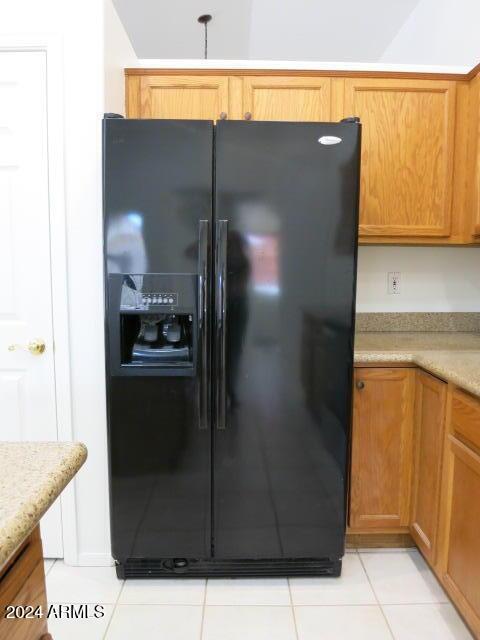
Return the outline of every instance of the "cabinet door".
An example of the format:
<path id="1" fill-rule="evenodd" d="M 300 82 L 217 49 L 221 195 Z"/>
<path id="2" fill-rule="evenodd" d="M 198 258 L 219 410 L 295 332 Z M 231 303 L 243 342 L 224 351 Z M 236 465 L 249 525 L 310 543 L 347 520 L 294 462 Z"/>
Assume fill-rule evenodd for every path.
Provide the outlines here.
<path id="1" fill-rule="evenodd" d="M 435 562 L 440 491 L 443 444 L 445 423 L 446 383 L 420 370 L 417 374 L 415 397 L 414 443 L 414 471 L 412 489 L 412 504 L 411 533 L 416 543 L 432 566 Z"/>
<path id="2" fill-rule="evenodd" d="M 248 76 L 243 78 L 243 108 L 246 119 L 269 121 L 330 121 L 330 78 L 290 77 L 271 76 L 267 77 Z"/>
<path id="3" fill-rule="evenodd" d="M 448 523 L 446 565 L 444 569 L 443 581 L 450 595 L 475 633 L 480 637 L 480 482 L 480 455 L 475 451 L 452 435 L 449 438 L 449 450 L 451 473 L 449 491 L 449 516 Z M 477 427 L 480 431 L 480 411 Z"/>
<path id="4" fill-rule="evenodd" d="M 362 151 L 360 207 L 360 236 L 416 237 L 445 237 L 450 235 L 455 105 L 455 83 L 447 81 L 380 79 L 345 79 L 345 114 L 359 116 L 362 123 Z"/>
<path id="5" fill-rule="evenodd" d="M 128 117 L 135 118 L 190 119 L 200 120 L 218 120 L 223 114 L 228 115 L 229 93 L 229 78 L 225 76 L 199 76 L 156 75 L 152 76 L 130 76 L 127 97 Z"/>
<path id="6" fill-rule="evenodd" d="M 405 368 L 356 368 L 354 378 L 355 382 L 350 489 L 350 527 L 354 529 L 387 529 L 407 527 L 409 523 L 409 501 L 412 459 L 412 426 L 413 416 L 414 370 Z"/>

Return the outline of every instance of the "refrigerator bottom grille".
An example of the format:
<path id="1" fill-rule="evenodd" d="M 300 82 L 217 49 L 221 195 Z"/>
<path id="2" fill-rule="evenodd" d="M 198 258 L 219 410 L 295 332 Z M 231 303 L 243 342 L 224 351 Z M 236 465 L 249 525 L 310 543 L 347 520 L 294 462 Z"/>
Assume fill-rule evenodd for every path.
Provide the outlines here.
<path id="1" fill-rule="evenodd" d="M 247 560 L 209 560 L 187 559 L 154 559 L 143 558 L 139 559 L 128 559 L 123 563 L 118 563 L 116 569 L 118 578 L 172 578 L 205 577 L 231 577 L 290 576 L 339 576 L 341 572 L 341 559 L 332 560 L 327 558 L 313 559 Z"/>

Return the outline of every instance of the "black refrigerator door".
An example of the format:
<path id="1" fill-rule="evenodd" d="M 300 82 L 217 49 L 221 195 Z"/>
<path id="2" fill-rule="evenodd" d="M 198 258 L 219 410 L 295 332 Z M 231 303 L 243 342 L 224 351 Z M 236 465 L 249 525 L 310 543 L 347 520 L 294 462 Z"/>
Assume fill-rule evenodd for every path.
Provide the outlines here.
<path id="1" fill-rule="evenodd" d="M 209 424 L 208 349 L 209 292 L 212 215 L 213 128 L 212 122 L 105 119 L 104 124 L 104 199 L 106 298 L 107 384 L 109 436 L 112 551 L 117 561 L 146 558 L 209 557 L 211 547 L 210 506 L 211 484 L 211 433 Z"/>
<path id="2" fill-rule="evenodd" d="M 359 175 L 360 127 L 357 123 L 321 124 L 220 121 L 216 130 L 215 258 L 215 345 L 214 516 L 214 555 L 218 558 L 247 559 L 340 558 L 344 550 L 346 486 L 346 462 L 351 403 Z"/>

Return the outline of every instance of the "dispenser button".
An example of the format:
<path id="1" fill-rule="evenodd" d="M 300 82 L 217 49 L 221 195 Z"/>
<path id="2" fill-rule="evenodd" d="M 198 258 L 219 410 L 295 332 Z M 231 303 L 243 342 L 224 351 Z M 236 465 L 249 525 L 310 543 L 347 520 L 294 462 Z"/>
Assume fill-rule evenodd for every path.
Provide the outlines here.
<path id="1" fill-rule="evenodd" d="M 174 301 L 172 297 L 171 296 L 168 300 L 168 301 L 171 305 Z"/>
<path id="2" fill-rule="evenodd" d="M 163 298 L 163 303 L 166 304 L 168 303 L 168 299 L 167 298 Z"/>

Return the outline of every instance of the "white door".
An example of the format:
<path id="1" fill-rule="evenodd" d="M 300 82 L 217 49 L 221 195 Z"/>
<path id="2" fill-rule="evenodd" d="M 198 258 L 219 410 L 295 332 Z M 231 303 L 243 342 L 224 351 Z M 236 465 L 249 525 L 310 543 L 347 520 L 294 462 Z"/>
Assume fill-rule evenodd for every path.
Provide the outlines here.
<path id="1" fill-rule="evenodd" d="M 0 440 L 33 441 L 57 440 L 52 318 L 47 139 L 46 56 L 41 52 L 0 52 Z M 41 522 L 41 527 L 45 557 L 63 557 L 61 518 L 60 505 L 58 499 Z M 35 341 L 46 346 L 42 354 L 35 354 Z"/>

